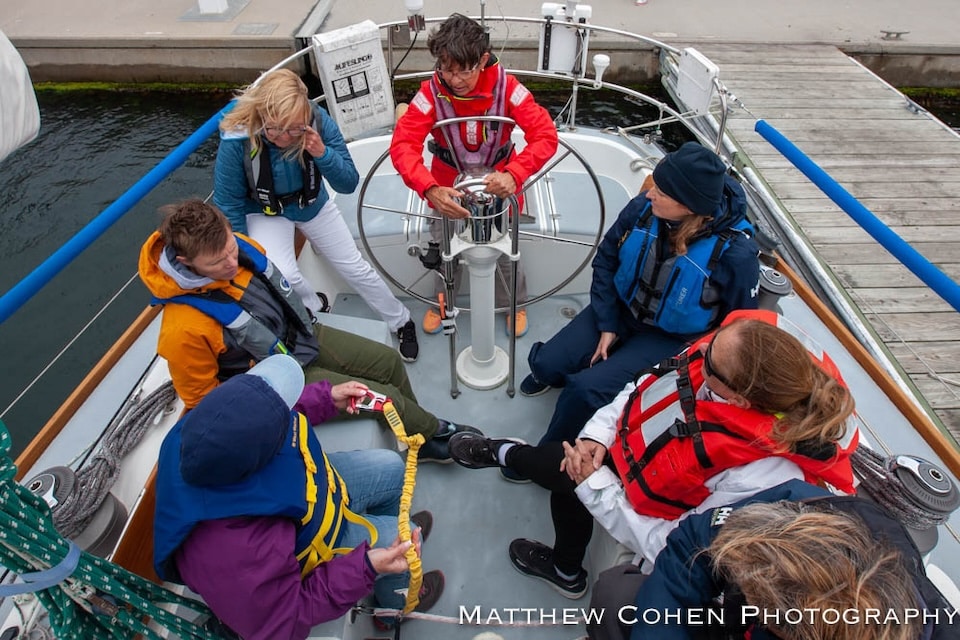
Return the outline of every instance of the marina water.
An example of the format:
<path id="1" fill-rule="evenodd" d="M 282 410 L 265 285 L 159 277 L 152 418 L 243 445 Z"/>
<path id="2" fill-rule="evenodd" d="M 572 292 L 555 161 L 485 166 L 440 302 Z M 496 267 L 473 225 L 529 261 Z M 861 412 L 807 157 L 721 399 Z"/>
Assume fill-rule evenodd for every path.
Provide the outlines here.
<path id="1" fill-rule="evenodd" d="M 0 291 L 7 291 L 116 199 L 229 100 L 228 93 L 164 93 L 40 92 L 38 96 L 41 108 L 41 130 L 37 139 L 0 162 Z M 148 234 L 158 226 L 158 206 L 189 196 L 205 196 L 211 191 L 216 142 L 212 137 L 179 169 L 84 252 L 32 300 L 0 326 L 0 409 L 1 413 L 136 272 L 138 251 Z M 137 278 L 46 374 L 2 417 L 13 437 L 13 454 L 17 455 L 150 300 L 146 291 Z"/>

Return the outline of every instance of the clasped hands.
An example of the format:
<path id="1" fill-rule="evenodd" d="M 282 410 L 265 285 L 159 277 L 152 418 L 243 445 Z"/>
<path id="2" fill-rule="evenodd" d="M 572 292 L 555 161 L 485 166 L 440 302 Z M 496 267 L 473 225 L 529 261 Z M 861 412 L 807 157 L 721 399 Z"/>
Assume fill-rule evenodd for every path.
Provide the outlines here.
<path id="1" fill-rule="evenodd" d="M 560 471 L 565 473 L 578 485 L 602 466 L 607 450 L 605 446 L 595 441 L 576 438 L 574 446 L 566 442 L 562 442 L 565 456 L 560 465 Z"/>

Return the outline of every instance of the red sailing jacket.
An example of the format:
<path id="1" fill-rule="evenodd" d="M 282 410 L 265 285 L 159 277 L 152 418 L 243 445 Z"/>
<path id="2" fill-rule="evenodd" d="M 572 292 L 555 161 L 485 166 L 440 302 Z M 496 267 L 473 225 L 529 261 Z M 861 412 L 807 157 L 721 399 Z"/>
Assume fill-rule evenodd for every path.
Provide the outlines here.
<path id="1" fill-rule="evenodd" d="M 496 62 L 484 68 L 473 94 L 460 98 L 448 91 L 436 72 L 432 79 L 424 81 L 403 116 L 397 121 L 390 147 L 390 153 L 393 163 L 406 185 L 423 197 L 426 191 L 433 186 L 452 186 L 457 176 L 456 168 L 434 158 L 428 171 L 423 159 L 424 143 L 437 119 L 435 100 L 448 100 L 457 117 L 489 115 L 494 104 L 494 92 L 500 71 L 500 64 Z M 528 178 L 546 164 L 556 151 L 558 138 L 556 128 L 547 110 L 536 103 L 529 91 L 514 76 L 506 74 L 505 116 L 513 119 L 524 133 L 525 147 L 520 153 L 514 151 L 508 158 L 497 163 L 496 169 L 510 173 L 519 189 Z M 435 142 L 444 149 L 447 145 L 442 134 L 438 129 L 433 137 Z M 507 125 L 503 139 L 508 141 L 512 126 Z M 483 123 L 488 129 L 491 123 Z M 435 93 L 434 86 L 440 89 Z"/>
<path id="2" fill-rule="evenodd" d="M 851 416 L 843 440 L 828 446 L 799 446 L 797 452 L 783 452 L 769 436 L 777 416 L 754 409 L 743 409 L 726 403 L 694 399 L 703 381 L 699 347 L 712 339 L 713 332 L 694 343 L 680 359 L 680 367 L 663 375 L 647 374 L 640 381 L 619 419 L 617 439 L 609 449 L 631 505 L 640 514 L 673 520 L 699 505 L 710 493 L 704 482 L 722 471 L 771 456 L 785 457 L 803 470 L 807 482 L 823 486 L 827 484 L 846 493 L 854 493 L 853 473 L 849 457 L 858 445 L 858 418 Z M 819 366 L 842 383 L 839 372 L 831 359 L 816 347 L 800 329 L 773 311 L 753 310 L 732 312 L 723 323 L 724 327 L 739 318 L 750 317 L 773 324 L 799 338 Z M 683 405 L 686 400 L 692 408 L 699 430 L 686 419 Z M 688 370 L 689 385 L 684 382 L 684 369 Z"/>

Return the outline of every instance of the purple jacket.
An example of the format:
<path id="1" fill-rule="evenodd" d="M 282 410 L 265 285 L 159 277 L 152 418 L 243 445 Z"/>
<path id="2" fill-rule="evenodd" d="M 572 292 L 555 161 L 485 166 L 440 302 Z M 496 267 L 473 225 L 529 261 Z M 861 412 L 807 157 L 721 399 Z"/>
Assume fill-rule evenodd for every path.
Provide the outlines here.
<path id="1" fill-rule="evenodd" d="M 301 581 L 299 564 L 294 554 L 296 530 L 293 521 L 277 517 L 237 517 L 203 522 L 194 528 L 175 554 L 177 567 L 186 584 L 203 598 L 220 619 L 246 640 L 288 639 L 299 640 L 307 638 L 313 626 L 342 616 L 358 601 L 371 592 L 376 574 L 367 557 L 368 545 L 364 544 L 345 555 L 319 565 Z M 336 415 L 328 381 L 308 384 L 296 407 L 317 424 Z"/>

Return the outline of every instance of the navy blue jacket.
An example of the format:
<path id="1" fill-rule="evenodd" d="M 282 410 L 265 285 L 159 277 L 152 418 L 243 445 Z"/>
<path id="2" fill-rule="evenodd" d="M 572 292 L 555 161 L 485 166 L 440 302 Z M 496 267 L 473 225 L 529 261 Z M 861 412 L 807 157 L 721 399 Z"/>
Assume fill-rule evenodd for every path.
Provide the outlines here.
<path id="1" fill-rule="evenodd" d="M 723 507 L 685 519 L 668 538 L 664 550 L 658 555 L 653 572 L 642 584 L 636 596 L 637 618 L 646 610 L 677 612 L 687 609 L 706 610 L 726 586 L 715 577 L 711 567 L 711 557 L 701 551 L 708 548 L 719 531 L 725 516 L 738 507 L 754 503 L 768 503 L 782 500 L 797 501 L 834 496 L 826 490 L 798 480 L 791 480 L 727 507 Z M 949 606 L 923 574 L 922 560 L 905 531 L 894 519 L 886 517 L 887 523 L 871 523 L 870 528 L 874 533 L 891 534 L 888 542 L 906 554 L 908 566 L 915 560 L 915 579 L 929 609 L 941 609 Z M 636 640 L 651 638 L 658 640 L 688 640 L 708 631 L 707 625 L 688 627 L 675 621 L 668 625 L 661 615 L 660 624 L 645 624 L 642 620 L 633 626 L 630 638 Z M 750 640 L 775 640 L 775 636 L 758 626 L 750 629 Z M 942 626 L 935 630 L 932 625 L 925 629 L 922 638 L 946 638 L 950 632 Z M 705 624 L 707 618 L 705 614 L 702 618 Z"/>
<path id="2" fill-rule="evenodd" d="M 619 254 L 621 239 L 633 228 L 649 201 L 644 192 L 629 201 L 601 241 L 592 264 L 593 272 L 590 303 L 596 313 L 599 331 L 624 335 L 651 328 L 635 318 L 619 297 L 613 280 L 620 263 Z M 709 280 L 720 292 L 718 323 L 733 309 L 757 309 L 759 263 L 758 258 L 759 247 L 753 239 L 736 232 L 729 247 L 723 252 Z M 745 199 L 741 186 L 734 180 L 727 176 L 724 193 L 723 213 L 711 222 L 710 233 L 717 233 L 728 229 L 745 217 Z M 654 223 L 660 225 L 659 234 L 666 237 L 668 228 L 662 220 L 656 219 Z"/>

